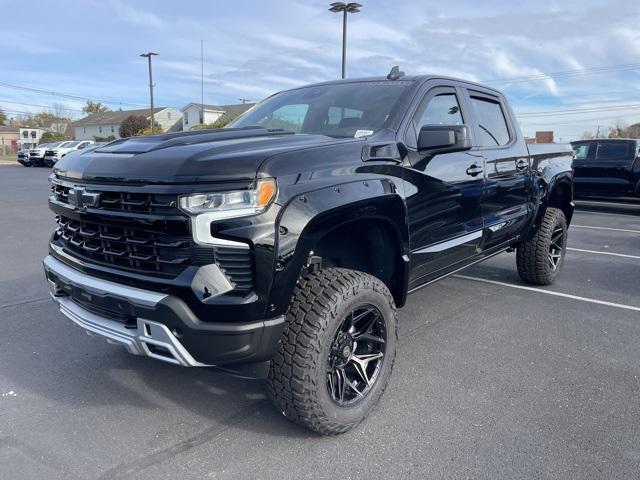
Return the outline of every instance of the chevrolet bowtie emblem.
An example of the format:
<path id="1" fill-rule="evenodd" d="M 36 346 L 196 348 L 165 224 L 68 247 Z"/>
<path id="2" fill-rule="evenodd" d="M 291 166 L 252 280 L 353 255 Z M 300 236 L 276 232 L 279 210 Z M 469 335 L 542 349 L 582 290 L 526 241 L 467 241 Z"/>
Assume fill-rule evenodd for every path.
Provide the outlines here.
<path id="1" fill-rule="evenodd" d="M 80 209 L 85 209 L 88 207 L 97 207 L 99 203 L 100 197 L 100 193 L 92 192 L 87 192 L 84 187 L 72 187 L 68 192 L 68 200 L 69 204 L 74 206 Z"/>

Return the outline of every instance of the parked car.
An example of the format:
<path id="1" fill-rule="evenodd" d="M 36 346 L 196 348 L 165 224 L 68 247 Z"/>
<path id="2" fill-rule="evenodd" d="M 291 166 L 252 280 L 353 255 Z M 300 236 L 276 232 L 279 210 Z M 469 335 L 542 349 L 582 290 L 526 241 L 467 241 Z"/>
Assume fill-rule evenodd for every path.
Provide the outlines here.
<path id="1" fill-rule="evenodd" d="M 60 141 L 60 142 L 51 143 L 45 144 L 41 144 L 36 147 L 29 150 L 29 161 L 31 165 L 36 167 L 40 167 L 44 166 L 44 159 L 47 149 L 55 148 L 67 142 Z"/>
<path id="2" fill-rule="evenodd" d="M 17 159 L 18 163 L 19 163 L 26 167 L 30 167 L 31 165 L 30 159 L 29 156 L 29 150 L 27 149 L 22 149 L 17 152 Z"/>
<path id="3" fill-rule="evenodd" d="M 286 417 L 323 434 L 343 433 L 359 423 L 380 399 L 390 377 L 398 344 L 396 309 L 404 306 L 408 294 L 479 261 L 515 248 L 518 273 L 525 282 L 546 286 L 554 281 L 564 262 L 568 226 L 573 215 L 571 162 L 573 154 L 570 145 L 526 145 L 508 102 L 499 91 L 472 82 L 432 76 L 405 76 L 395 68 L 387 77 L 319 83 L 274 94 L 234 121 L 228 128 L 120 139 L 91 152 L 65 157 L 53 168 L 50 206 L 58 221 L 43 265 L 53 297 L 61 311 L 83 329 L 125 346 L 129 352 L 184 366 L 213 366 L 235 375 L 267 379 L 269 396 Z"/>
<path id="4" fill-rule="evenodd" d="M 45 153 L 44 161 L 44 165 L 48 167 L 52 167 L 59 159 L 64 157 L 64 156 L 72 151 L 81 150 L 89 146 L 95 142 L 91 141 L 86 141 L 75 141 L 67 142 L 55 148 L 48 148 Z"/>
<path id="5" fill-rule="evenodd" d="M 68 155 L 74 156 L 81 155 L 94 150 L 103 146 L 107 144 L 109 142 L 92 142 L 91 144 L 82 149 L 78 149 L 70 151 L 65 155 L 70 156 Z"/>
<path id="6" fill-rule="evenodd" d="M 571 142 L 576 154 L 573 163 L 575 192 L 576 196 L 592 196 L 613 197 L 640 196 L 640 141 L 636 139 L 596 139 Z"/>

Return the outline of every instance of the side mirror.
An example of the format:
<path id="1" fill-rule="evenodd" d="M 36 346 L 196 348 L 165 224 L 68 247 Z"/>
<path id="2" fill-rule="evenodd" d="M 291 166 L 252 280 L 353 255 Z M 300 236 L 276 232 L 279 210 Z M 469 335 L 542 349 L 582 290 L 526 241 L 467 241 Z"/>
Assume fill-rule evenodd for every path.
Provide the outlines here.
<path id="1" fill-rule="evenodd" d="M 467 125 L 424 125 L 420 130 L 418 141 L 418 152 L 431 155 L 469 150 L 472 147 Z"/>

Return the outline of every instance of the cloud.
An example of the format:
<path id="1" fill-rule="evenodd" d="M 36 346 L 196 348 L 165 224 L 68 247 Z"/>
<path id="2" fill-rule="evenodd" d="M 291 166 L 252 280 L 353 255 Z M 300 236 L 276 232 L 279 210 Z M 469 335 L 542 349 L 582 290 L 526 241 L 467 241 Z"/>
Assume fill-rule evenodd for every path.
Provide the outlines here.
<path id="1" fill-rule="evenodd" d="M 1 81 L 115 101 L 111 108 L 147 103 L 147 65 L 138 55 L 144 51 L 154 50 L 161 54 L 153 59 L 157 103 L 178 108 L 200 96 L 200 39 L 204 39 L 205 102 L 210 103 L 232 103 L 242 96 L 257 99 L 279 90 L 307 83 L 334 79 L 340 76 L 342 18 L 327 11 L 327 2 L 294 0 L 216 2 L 195 0 L 187 4 L 165 0 L 90 0 L 83 2 L 43 2 L 36 17 L 27 1 L 12 5 L 14 18 L 29 18 L 29 29 L 19 22 L 5 22 L 0 47 L 4 47 Z M 347 69 L 349 77 L 383 75 L 396 63 L 409 74 L 438 74 L 483 81 L 581 69 L 594 66 L 627 64 L 640 57 L 640 25 L 637 21 L 640 10 L 634 2 L 619 0 L 492 1 L 490 5 L 476 0 L 459 0 L 453 4 L 434 0 L 404 0 L 400 2 L 369 0 L 358 14 L 349 16 Z M 640 71 L 628 69 L 597 74 L 549 77 L 527 81 L 497 82 L 493 85 L 506 91 L 517 112 L 575 109 L 584 106 L 640 102 Z M 640 120 L 640 114 L 625 110 L 607 112 L 521 119 L 524 132 L 529 135 L 537 129 L 554 128 L 566 139 L 621 117 L 628 122 Z M 0 87 L 0 104 L 3 99 L 35 104 L 50 104 L 63 99 Z"/>
<path id="2" fill-rule="evenodd" d="M 139 26 L 151 28 L 161 28 L 166 27 L 167 23 L 161 19 L 158 15 L 150 11 L 142 10 L 120 0 L 109 0 L 109 4 L 113 13 L 118 17 L 126 22 Z"/>

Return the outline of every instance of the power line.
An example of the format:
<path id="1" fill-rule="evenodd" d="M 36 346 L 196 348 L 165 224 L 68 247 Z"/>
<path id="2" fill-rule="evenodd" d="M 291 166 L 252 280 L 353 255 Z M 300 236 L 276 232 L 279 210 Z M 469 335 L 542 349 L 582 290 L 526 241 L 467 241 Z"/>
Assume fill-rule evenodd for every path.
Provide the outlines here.
<path id="1" fill-rule="evenodd" d="M 29 103 L 19 102 L 8 100 L 4 100 L 0 99 L 0 103 L 9 103 L 19 105 L 27 106 L 31 106 L 43 108 L 55 109 L 56 107 L 57 106 L 47 105 L 33 104 Z M 64 106 L 59 107 L 64 110 L 69 111 L 84 113 L 83 111 L 78 109 L 68 108 Z"/>
<path id="2" fill-rule="evenodd" d="M 46 95 L 55 96 L 77 100 L 90 101 L 99 101 L 106 104 L 117 105 L 126 105 L 142 107 L 146 106 L 146 105 L 121 101 L 104 99 L 96 97 L 88 97 L 61 92 L 51 91 L 30 86 L 20 85 L 0 81 L 0 86 L 7 88 L 35 93 Z"/>
<path id="3" fill-rule="evenodd" d="M 569 115 L 585 113 L 603 112 L 612 111 L 634 109 L 640 109 L 640 104 L 628 104 L 626 105 L 620 105 L 596 107 L 592 107 L 581 109 L 569 109 L 561 110 L 563 109 L 535 112 L 525 112 L 515 115 L 518 117 L 524 117 L 528 118 L 535 117 L 543 117 L 554 116 Z"/>
<path id="4" fill-rule="evenodd" d="M 553 72 L 530 75 L 526 76 L 487 80 L 480 82 L 489 84 L 502 83 L 528 82 L 530 81 L 577 77 L 578 77 L 604 73 L 627 71 L 640 69 L 640 63 L 631 63 L 629 64 L 609 65 L 593 67 L 589 67 L 578 69 Z"/>

